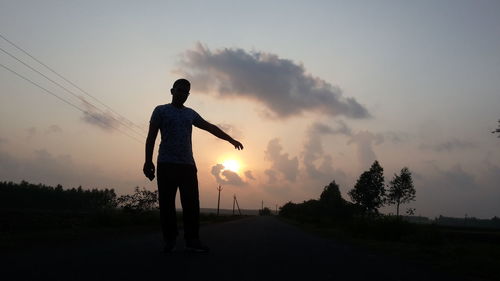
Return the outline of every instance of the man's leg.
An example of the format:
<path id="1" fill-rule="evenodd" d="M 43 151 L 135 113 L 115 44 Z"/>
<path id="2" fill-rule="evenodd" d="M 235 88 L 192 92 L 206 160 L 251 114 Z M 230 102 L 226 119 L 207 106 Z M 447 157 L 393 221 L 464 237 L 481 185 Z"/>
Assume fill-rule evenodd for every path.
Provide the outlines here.
<path id="1" fill-rule="evenodd" d="M 199 196 L 197 174 L 196 166 L 192 166 L 186 165 L 179 174 L 181 177 L 179 187 L 181 202 L 183 210 L 184 233 L 184 237 L 186 241 L 195 240 L 199 240 L 199 214 L 200 210 L 199 203 Z"/>
<path id="2" fill-rule="evenodd" d="M 158 163 L 157 172 L 157 178 L 159 197 L 160 214 L 163 237 L 167 244 L 175 240 L 178 234 L 177 223 L 177 216 L 175 206 L 175 200 L 178 183 L 175 179 L 177 172 L 172 165 L 162 163 Z"/>

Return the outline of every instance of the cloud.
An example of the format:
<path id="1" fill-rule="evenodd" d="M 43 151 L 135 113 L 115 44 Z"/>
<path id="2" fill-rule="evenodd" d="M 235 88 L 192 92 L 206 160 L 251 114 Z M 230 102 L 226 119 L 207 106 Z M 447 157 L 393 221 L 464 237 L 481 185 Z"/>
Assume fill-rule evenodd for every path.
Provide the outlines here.
<path id="1" fill-rule="evenodd" d="M 303 162 L 307 175 L 311 178 L 316 179 L 322 182 L 329 181 L 334 178 L 338 181 L 345 178 L 345 173 L 338 169 L 333 169 L 333 160 L 331 156 L 324 153 L 322 142 L 322 137 L 325 135 L 340 135 L 351 136 L 353 131 L 341 120 L 335 122 L 337 126 L 334 128 L 319 122 L 315 122 L 308 130 L 308 135 L 304 144 L 302 154 Z"/>
<path id="2" fill-rule="evenodd" d="M 234 138 L 238 139 L 242 137 L 242 132 L 234 126 L 229 124 L 223 123 L 219 123 L 221 124 L 217 124 L 218 127 L 228 134 Z"/>
<path id="3" fill-rule="evenodd" d="M 425 144 L 420 145 L 420 149 L 427 150 L 432 150 L 438 152 L 450 152 L 456 150 L 462 150 L 466 149 L 475 148 L 476 144 L 472 142 L 462 141 L 458 139 L 455 138 L 448 141 L 443 142 L 431 145 Z"/>
<path id="4" fill-rule="evenodd" d="M 125 183 L 112 176 L 107 176 L 100 170 L 93 166 L 77 165 L 70 155 L 55 155 L 44 149 L 34 150 L 30 157 L 24 158 L 17 157 L 5 151 L 0 150 L 0 179 L 7 181 L 12 181 L 17 182 L 24 180 L 34 183 L 42 183 L 50 185 L 62 184 L 63 186 L 68 188 L 80 185 L 87 187 L 112 188 Z"/>
<path id="5" fill-rule="evenodd" d="M 475 179 L 473 175 L 465 171 L 460 164 L 455 164 L 451 169 L 447 170 L 442 170 L 436 167 L 439 174 L 439 177 L 444 186 L 454 189 L 468 190 L 476 188 L 477 186 Z"/>
<path id="6" fill-rule="evenodd" d="M 220 164 L 217 164 L 212 167 L 211 173 L 215 178 L 218 184 L 224 185 L 228 185 L 241 186 L 246 185 L 246 181 L 245 183 L 238 174 L 232 171 L 225 169 L 224 165 Z"/>
<path id="7" fill-rule="evenodd" d="M 101 110 L 93 105 L 87 101 L 83 97 L 79 97 L 81 102 L 85 108 L 84 114 L 82 120 L 87 123 L 98 127 L 106 131 L 111 131 L 118 128 L 121 122 L 113 116 L 110 112 L 106 112 Z"/>
<path id="8" fill-rule="evenodd" d="M 251 180 L 255 180 L 254 175 L 253 177 L 252 171 L 248 170 L 246 171 L 244 172 L 246 173 L 244 173 L 247 179 Z"/>
<path id="9" fill-rule="evenodd" d="M 63 132 L 62 131 L 62 129 L 57 125 L 54 124 L 50 126 L 45 130 L 45 134 L 50 134 L 55 133 L 55 134 Z"/>
<path id="10" fill-rule="evenodd" d="M 8 143 L 9 142 L 8 139 L 0 137 L 0 144 Z"/>
<path id="11" fill-rule="evenodd" d="M 352 131 L 350 127 L 343 121 L 342 120 L 338 120 L 336 121 L 337 127 L 333 128 L 327 125 L 320 122 L 315 122 L 309 130 L 310 135 L 311 134 L 321 134 L 328 135 L 326 134 L 337 135 L 341 135 L 350 136 L 352 135 Z"/>
<path id="12" fill-rule="evenodd" d="M 181 58 L 180 67 L 176 72 L 181 74 L 191 81 L 194 89 L 203 92 L 210 92 L 215 91 L 219 97 L 228 98 L 245 98 L 256 101 L 262 104 L 271 112 L 271 116 L 282 118 L 298 116 L 306 112 L 314 112 L 334 116 L 342 115 L 351 118 L 366 118 L 370 117 L 369 111 L 352 97 L 344 97 L 342 91 L 324 80 L 306 73 L 305 67 L 291 60 L 281 58 L 275 54 L 257 51 L 248 52 L 242 49 L 225 48 L 212 51 L 198 42 L 194 49 L 186 51 Z"/>
<path id="13" fill-rule="evenodd" d="M 26 139 L 29 140 L 30 140 L 35 137 L 38 133 L 38 129 L 35 127 L 31 127 L 27 129 L 26 130 L 27 134 Z"/>
<path id="14" fill-rule="evenodd" d="M 298 172 L 298 157 L 289 158 L 289 153 L 282 153 L 283 147 L 282 147 L 278 138 L 276 138 L 269 141 L 267 148 L 265 152 L 265 158 L 271 162 L 271 169 L 275 171 L 280 173 L 283 177 L 289 181 L 294 182 L 296 179 Z M 266 172 L 267 175 L 274 180 L 276 179 L 276 173 Z M 272 176 L 269 175 L 272 174 Z"/>
<path id="15" fill-rule="evenodd" d="M 385 138 L 394 144 L 398 144 L 407 142 L 410 140 L 411 136 L 410 134 L 404 132 L 398 131 L 388 131 L 383 133 L 384 138 Z"/>
<path id="16" fill-rule="evenodd" d="M 269 184 L 273 184 L 277 182 L 278 178 L 277 177 L 277 172 L 273 170 L 269 169 L 267 169 L 264 171 L 265 173 L 268 177 L 268 182 Z"/>
<path id="17" fill-rule="evenodd" d="M 353 134 L 347 144 L 356 144 L 357 148 L 357 152 L 358 158 L 363 169 L 370 167 L 371 165 L 377 158 L 373 149 L 373 145 L 378 145 L 384 142 L 384 138 L 383 134 L 377 133 L 375 134 L 368 131 L 360 131 L 359 133 Z"/>

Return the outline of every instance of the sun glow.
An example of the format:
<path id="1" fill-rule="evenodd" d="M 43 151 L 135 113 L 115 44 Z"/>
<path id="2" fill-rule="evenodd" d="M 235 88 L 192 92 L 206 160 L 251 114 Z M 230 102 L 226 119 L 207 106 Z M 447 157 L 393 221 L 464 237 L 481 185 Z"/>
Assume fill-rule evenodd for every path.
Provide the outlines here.
<path id="1" fill-rule="evenodd" d="M 231 159 L 230 159 L 223 161 L 223 163 L 222 164 L 226 170 L 229 170 L 237 173 L 238 172 L 240 168 L 240 163 L 239 165 L 238 161 Z"/>

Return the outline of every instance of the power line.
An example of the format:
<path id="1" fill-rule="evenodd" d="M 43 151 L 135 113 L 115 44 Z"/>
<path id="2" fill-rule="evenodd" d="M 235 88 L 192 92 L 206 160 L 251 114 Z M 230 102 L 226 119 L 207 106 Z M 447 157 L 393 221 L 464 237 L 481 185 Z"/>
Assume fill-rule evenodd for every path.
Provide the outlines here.
<path id="1" fill-rule="evenodd" d="M 104 114 L 106 114 L 106 112 L 105 112 L 91 103 L 87 101 L 81 96 L 78 95 L 72 91 L 68 89 L 59 83 L 50 78 L 31 66 L 12 54 L 0 47 L 0 50 L 12 58 L 21 63 L 33 71 L 37 73 L 43 77 L 61 88 L 73 96 L 79 99 L 87 105 L 89 105 Z M 141 133 L 136 131 L 126 123 L 121 120 L 117 119 L 113 116 L 109 115 L 111 118 L 120 123 L 142 137 L 146 137 Z"/>
<path id="2" fill-rule="evenodd" d="M 86 95 L 90 97 L 109 110 L 118 116 L 122 118 L 137 128 L 138 128 L 145 133 L 146 131 L 141 127 L 137 125 L 133 122 L 127 118 L 120 114 L 114 110 L 109 106 L 102 102 L 100 100 L 81 88 L 71 81 L 63 76 L 41 61 L 39 60 L 28 52 L 11 41 L 1 34 L 0 33 L 0 37 L 13 46 L 34 60 L 59 77 Z"/>
<path id="3" fill-rule="evenodd" d="M 49 90 L 36 83 L 15 71 L 4 65 L 0 63 L 0 66 L 19 77 L 24 80 L 41 89 L 47 93 L 53 96 L 62 101 L 68 105 L 82 112 L 83 113 L 88 115 L 93 118 L 97 121 L 102 123 L 107 126 L 109 125 L 85 110 L 70 102 L 61 97 Z M 140 140 L 120 129 L 111 125 L 115 129 L 127 136 L 142 144 L 143 142 Z"/>

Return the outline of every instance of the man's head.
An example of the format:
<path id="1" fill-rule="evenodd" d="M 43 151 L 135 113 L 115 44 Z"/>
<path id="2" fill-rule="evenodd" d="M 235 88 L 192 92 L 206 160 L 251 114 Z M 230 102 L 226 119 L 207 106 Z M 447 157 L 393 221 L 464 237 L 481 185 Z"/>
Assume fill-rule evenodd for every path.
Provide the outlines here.
<path id="1" fill-rule="evenodd" d="M 172 98 L 172 104 L 176 105 L 177 106 L 182 106 L 187 99 L 190 93 L 189 94 L 190 88 L 190 83 L 188 80 L 184 79 L 179 79 L 175 81 L 171 90 Z"/>

